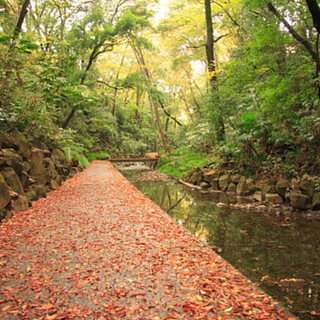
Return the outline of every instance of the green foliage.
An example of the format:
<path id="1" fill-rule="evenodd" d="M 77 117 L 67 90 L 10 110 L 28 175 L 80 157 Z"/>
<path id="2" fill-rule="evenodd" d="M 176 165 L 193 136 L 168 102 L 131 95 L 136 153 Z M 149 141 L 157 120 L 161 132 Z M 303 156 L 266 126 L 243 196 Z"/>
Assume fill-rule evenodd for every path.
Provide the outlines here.
<path id="1" fill-rule="evenodd" d="M 315 190 L 316 192 L 320 192 L 320 178 L 318 178 L 314 181 L 315 183 Z"/>
<path id="2" fill-rule="evenodd" d="M 89 153 L 88 158 L 88 159 L 90 162 L 96 160 L 102 159 L 107 160 L 105 159 L 110 158 L 110 154 L 107 152 L 102 152 L 98 153 Z"/>
<path id="3" fill-rule="evenodd" d="M 73 158 L 77 159 L 82 166 L 85 167 L 89 164 L 89 161 L 86 156 L 82 153 L 78 153 L 75 151 L 71 151 L 71 159 Z"/>
<path id="4" fill-rule="evenodd" d="M 207 153 L 193 152 L 186 148 L 182 148 L 173 151 L 169 157 L 164 157 L 159 159 L 159 161 L 157 169 L 161 172 L 175 177 L 182 178 L 190 171 L 194 168 L 198 167 L 202 167 L 212 161 L 212 159 L 208 158 Z"/>
<path id="5" fill-rule="evenodd" d="M 179 131 L 178 143 L 183 145 L 191 149 L 201 152 L 209 152 L 212 146 L 214 139 L 213 127 L 211 123 L 206 119 L 201 119 L 201 118 L 187 126 L 184 126 L 180 132 Z"/>
<path id="6" fill-rule="evenodd" d="M 148 147 L 147 144 L 141 141 L 138 141 L 133 139 L 129 137 L 124 137 L 121 142 L 121 146 L 122 152 L 124 155 L 140 157 L 144 155 L 146 152 Z"/>
<path id="7" fill-rule="evenodd" d="M 150 26 L 149 18 L 153 15 L 147 8 L 147 2 L 140 2 L 135 5 L 129 7 L 123 14 L 117 23 L 116 28 L 116 32 L 120 35 L 132 35 L 144 28 Z"/>
<path id="8" fill-rule="evenodd" d="M 85 158 L 83 155 L 87 150 L 83 143 L 80 142 L 77 136 L 77 132 L 71 129 L 65 129 L 67 130 L 60 129 L 60 131 L 58 135 L 54 137 L 54 141 L 64 150 L 68 158 L 71 159 L 74 157 L 78 159 L 83 165 L 83 162 Z"/>
<path id="9" fill-rule="evenodd" d="M 159 120 L 172 146 L 178 148 L 170 158 L 161 160 L 161 169 L 179 176 L 193 167 L 206 163 L 206 154 L 214 153 L 222 161 L 236 160 L 244 168 L 294 176 L 302 171 L 315 172 L 319 164 L 320 118 L 317 88 L 319 79 L 315 79 L 315 64 L 307 49 L 289 33 L 267 7 L 268 2 L 264 0 L 242 0 L 223 4 L 225 10 L 214 4 L 216 33 L 229 35 L 216 42 L 217 64 L 216 83 L 212 84 L 213 90 L 208 90 L 205 75 L 200 73 L 205 59 L 205 28 L 202 3 L 192 1 L 174 1 L 170 18 L 160 25 L 161 34 L 155 35 L 151 22 L 150 2 L 122 1 L 99 1 L 71 0 L 65 2 L 60 9 L 51 1 L 41 1 L 28 13 L 21 33 L 13 40 L 13 34 L 17 21 L 17 14 L 22 2 L 17 2 L 15 10 L 5 1 L 0 1 L 0 90 L 0 131 L 22 130 L 31 139 L 37 139 L 53 146 L 58 144 L 70 155 L 87 162 L 83 154 L 90 154 L 90 160 L 109 154 L 121 156 L 141 156 L 146 152 L 158 149 L 160 142 L 155 119 Z M 316 32 L 311 31 L 312 20 L 306 4 L 293 1 L 273 0 L 274 6 L 318 53 Z M 160 120 L 150 102 L 155 101 L 159 104 Z M 180 128 L 170 115 L 180 120 L 187 123 Z M 134 63 L 139 55 L 139 64 Z M 148 70 L 144 70 L 143 59 Z M 119 45 L 119 50 L 111 52 Z"/>

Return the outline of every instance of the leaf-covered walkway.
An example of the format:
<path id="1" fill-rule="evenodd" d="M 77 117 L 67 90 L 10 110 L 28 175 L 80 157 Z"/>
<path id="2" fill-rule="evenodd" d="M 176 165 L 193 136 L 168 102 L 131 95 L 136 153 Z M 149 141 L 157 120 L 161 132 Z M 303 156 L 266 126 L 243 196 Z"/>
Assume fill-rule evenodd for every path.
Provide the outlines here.
<path id="1" fill-rule="evenodd" d="M 146 319 L 217 319 L 294 319 L 274 304 L 270 297 L 257 290 L 248 280 L 211 250 L 186 231 L 126 180 L 109 162 L 98 161 L 93 163 L 83 172 L 68 181 L 46 198 L 35 203 L 33 207 L 3 224 L 0 230 L 0 262 L 1 268 L 0 319 Z"/>

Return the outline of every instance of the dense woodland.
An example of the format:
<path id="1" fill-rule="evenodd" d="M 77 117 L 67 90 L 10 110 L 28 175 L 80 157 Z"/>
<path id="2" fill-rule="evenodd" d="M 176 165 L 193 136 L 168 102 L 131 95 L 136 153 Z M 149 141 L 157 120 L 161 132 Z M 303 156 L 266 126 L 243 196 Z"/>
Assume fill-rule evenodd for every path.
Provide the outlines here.
<path id="1" fill-rule="evenodd" d="M 319 77 L 320 67 L 320 10 L 318 0 L 228 0 L 224 1 L 174 0 L 148 1 L 120 0 L 24 0 L 0 0 L 0 129 L 2 133 L 17 130 L 24 132 L 30 140 L 41 141 L 50 147 L 59 146 L 84 163 L 100 156 L 135 156 L 158 150 L 164 153 L 185 157 L 184 162 L 190 161 L 194 166 L 208 162 L 220 165 L 228 161 L 247 171 L 291 175 L 302 173 L 316 173 L 320 160 L 320 111 L 319 107 L 320 87 Z"/>

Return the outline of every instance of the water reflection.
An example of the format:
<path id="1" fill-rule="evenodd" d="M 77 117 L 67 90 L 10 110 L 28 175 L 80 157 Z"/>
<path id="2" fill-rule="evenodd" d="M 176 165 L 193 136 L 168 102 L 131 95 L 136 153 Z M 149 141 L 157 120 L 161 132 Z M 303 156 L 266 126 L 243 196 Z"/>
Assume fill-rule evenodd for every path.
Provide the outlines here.
<path id="1" fill-rule="evenodd" d="M 205 241 L 217 251 L 228 261 L 252 280 L 258 282 L 263 289 L 283 303 L 302 319 L 311 320 L 320 319 L 320 237 L 319 233 L 320 221 L 314 218 L 310 219 L 303 218 L 300 214 L 288 217 L 218 207 L 215 201 L 222 201 L 221 196 L 201 194 L 197 192 L 191 192 L 183 186 L 170 181 L 153 182 L 137 181 L 138 171 L 122 171 L 140 190 L 178 221 L 187 229 Z M 293 278 L 304 279 L 302 283 L 279 282 L 284 279 L 290 279 Z M 264 285 L 260 283 L 260 279 L 265 276 L 272 280 Z M 270 286 L 270 282 L 278 282 L 282 287 L 278 285 Z M 234 199 L 223 199 L 232 203 Z"/>

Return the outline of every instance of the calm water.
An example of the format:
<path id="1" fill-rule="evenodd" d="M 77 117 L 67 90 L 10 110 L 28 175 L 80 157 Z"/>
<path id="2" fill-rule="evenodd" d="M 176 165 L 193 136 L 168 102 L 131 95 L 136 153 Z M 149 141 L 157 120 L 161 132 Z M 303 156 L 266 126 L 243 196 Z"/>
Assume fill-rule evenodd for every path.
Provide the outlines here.
<path id="1" fill-rule="evenodd" d="M 264 290 L 288 307 L 294 314 L 305 320 L 320 320 L 320 219 L 315 217 L 311 218 L 303 217 L 299 214 L 288 216 L 278 216 L 274 214 L 261 213 L 237 210 L 226 208 L 219 208 L 211 195 L 204 195 L 197 192 L 193 192 L 183 186 L 171 181 L 152 182 L 138 181 L 137 178 L 142 170 L 120 170 L 125 176 L 145 194 L 167 212 L 187 229 L 199 237 L 215 250 L 228 261 Z M 297 288 L 281 288 L 277 285 L 269 287 L 264 286 L 260 281 L 263 276 L 270 276 L 274 281 L 295 278 L 304 280 L 304 285 Z"/>

